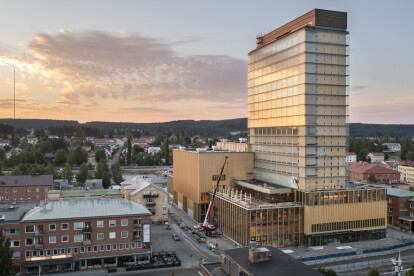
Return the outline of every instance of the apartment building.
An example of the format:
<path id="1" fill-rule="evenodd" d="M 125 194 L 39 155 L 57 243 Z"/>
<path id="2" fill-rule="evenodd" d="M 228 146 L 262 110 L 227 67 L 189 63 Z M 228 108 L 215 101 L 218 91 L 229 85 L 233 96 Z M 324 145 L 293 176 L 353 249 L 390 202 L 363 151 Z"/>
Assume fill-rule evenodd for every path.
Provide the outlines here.
<path id="1" fill-rule="evenodd" d="M 388 205 L 387 210 L 387 221 L 388 225 L 396 229 L 404 231 L 411 233 L 414 229 L 414 192 L 402 189 L 387 187 L 387 201 Z"/>
<path id="2" fill-rule="evenodd" d="M 121 183 L 121 193 L 124 198 L 133 202 L 144 205 L 151 213 L 151 219 L 152 223 L 164 223 L 168 221 L 169 202 L 168 197 L 168 193 L 162 189 L 157 186 L 153 184 L 151 178 L 144 176 L 140 175 L 132 178 Z"/>
<path id="3" fill-rule="evenodd" d="M 0 203 L 27 202 L 39 201 L 44 200 L 46 195 L 49 190 L 53 190 L 54 181 L 53 180 L 53 175 L 22 175 L 18 176 L 0 176 Z"/>
<path id="4" fill-rule="evenodd" d="M 12 223 L 3 223 L 7 237 L 11 240 L 14 264 L 20 266 L 20 274 L 39 273 L 43 273 L 86 270 L 86 269 L 101 268 L 111 265 L 121 266 L 141 262 L 147 262 L 151 253 L 150 236 L 150 212 L 142 205 L 122 199 L 97 199 L 93 200 L 78 200 L 60 201 L 43 204 L 24 213 L 23 217 Z"/>
<path id="5" fill-rule="evenodd" d="M 400 181 L 405 183 L 414 184 L 414 167 L 407 165 L 409 166 L 406 166 L 398 165 L 398 171 L 400 174 Z"/>
<path id="6" fill-rule="evenodd" d="M 390 169 L 389 169 L 382 165 L 371 164 L 364 162 L 357 163 L 350 163 L 348 167 L 350 181 L 361 182 L 367 182 L 370 175 L 374 175 L 377 183 L 382 184 L 395 184 L 400 182 L 400 172 Z"/>

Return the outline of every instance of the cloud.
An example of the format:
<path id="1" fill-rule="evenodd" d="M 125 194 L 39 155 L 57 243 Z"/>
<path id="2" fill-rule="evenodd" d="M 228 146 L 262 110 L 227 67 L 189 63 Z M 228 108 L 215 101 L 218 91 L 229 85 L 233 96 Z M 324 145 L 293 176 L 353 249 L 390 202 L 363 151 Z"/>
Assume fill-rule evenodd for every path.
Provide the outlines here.
<path id="1" fill-rule="evenodd" d="M 183 56 L 173 50 L 174 46 L 183 43 L 190 43 L 197 38 L 184 38 L 176 42 L 168 42 L 161 39 L 144 36 L 140 34 L 123 32 L 119 34 L 95 31 L 77 32 L 70 30 L 62 30 L 58 33 L 53 35 L 42 33 L 36 34 L 33 39 L 27 42 L 25 53 L 19 56 L 12 55 L 9 51 L 0 51 L 0 64 L 13 64 L 26 74 L 37 77 L 39 82 L 47 80 L 48 88 L 58 94 L 60 99 L 54 103 L 67 106 L 88 102 L 99 104 L 112 99 L 152 104 L 156 102 L 169 102 L 187 99 L 194 99 L 212 102 L 221 102 L 244 103 L 247 86 L 247 61 L 228 56 L 212 55 L 197 55 Z"/>

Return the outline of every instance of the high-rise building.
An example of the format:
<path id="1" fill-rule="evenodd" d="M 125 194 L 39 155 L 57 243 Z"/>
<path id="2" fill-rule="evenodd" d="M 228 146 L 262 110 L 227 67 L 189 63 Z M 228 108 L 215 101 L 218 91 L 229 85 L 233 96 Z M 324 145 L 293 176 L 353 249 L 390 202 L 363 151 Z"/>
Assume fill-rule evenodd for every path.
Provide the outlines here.
<path id="1" fill-rule="evenodd" d="M 346 158 L 348 66 L 348 46 L 347 13 L 316 9 L 265 35 L 257 35 L 257 48 L 249 53 L 248 78 L 248 124 L 251 148 L 255 155 L 256 179 L 304 190 L 345 188 L 346 175 L 345 158 Z"/>

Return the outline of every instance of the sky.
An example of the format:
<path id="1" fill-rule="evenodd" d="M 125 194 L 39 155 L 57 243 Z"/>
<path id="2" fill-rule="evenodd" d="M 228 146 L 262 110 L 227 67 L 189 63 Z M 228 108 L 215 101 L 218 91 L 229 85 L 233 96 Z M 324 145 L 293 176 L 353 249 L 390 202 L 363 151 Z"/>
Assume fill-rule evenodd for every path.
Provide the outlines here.
<path id="1" fill-rule="evenodd" d="M 411 26 L 414 13 L 414 1 L 350 0 L 294 0 L 222 1 L 166 0 L 130 1 L 80 0 L 0 1 L 0 118 L 13 118 L 13 68 L 16 68 L 16 118 L 59 119 L 85 121 L 158 122 L 176 120 L 215 120 L 247 117 L 247 54 L 256 47 L 256 34 L 269 32 L 315 8 L 328 9 L 348 12 L 348 29 L 350 33 L 350 122 L 401 124 L 414 122 L 414 50 L 414 32 Z"/>

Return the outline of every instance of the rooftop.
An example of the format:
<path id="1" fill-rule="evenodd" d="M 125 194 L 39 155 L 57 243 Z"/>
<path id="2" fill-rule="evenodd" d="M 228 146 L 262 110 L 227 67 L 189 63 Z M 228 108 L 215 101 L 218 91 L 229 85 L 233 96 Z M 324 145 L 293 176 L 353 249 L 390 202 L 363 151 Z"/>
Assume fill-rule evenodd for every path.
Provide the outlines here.
<path id="1" fill-rule="evenodd" d="M 106 189 L 96 189 L 92 190 L 52 190 L 48 191 L 47 195 L 55 194 L 59 194 L 61 198 L 72 197 L 80 197 L 88 195 L 92 196 L 113 195 L 121 195 L 121 194 L 120 190 Z"/>
<path id="2" fill-rule="evenodd" d="M 363 164 L 355 162 L 351 162 L 353 163 L 349 163 L 348 169 L 350 172 L 359 173 L 365 173 L 384 174 L 399 174 L 399 172 L 394 170 L 389 169 L 384 166 L 373 164 L 363 163 Z"/>
<path id="3" fill-rule="evenodd" d="M 386 187 L 387 191 L 387 195 L 393 196 L 396 197 L 414 197 L 414 192 L 402 189 L 394 188 L 390 187 Z"/>
<path id="4" fill-rule="evenodd" d="M 260 262 L 256 263 L 251 263 L 248 258 L 249 252 L 249 247 L 245 247 L 233 249 L 226 250 L 221 253 L 235 262 L 241 267 L 250 275 L 270 276 L 277 275 L 290 275 L 313 276 L 319 276 L 323 274 L 321 274 L 310 267 L 292 257 L 275 247 L 269 246 L 265 246 L 270 251 L 271 257 L 269 261 Z"/>
<path id="5" fill-rule="evenodd" d="M 0 217 L 4 219 L 0 219 L 0 224 L 5 223 L 6 223 L 18 222 L 23 215 L 25 215 L 23 214 L 36 206 L 36 202 L 29 202 L 27 203 L 19 203 L 15 205 L 9 204 L 0 204 Z"/>
<path id="6" fill-rule="evenodd" d="M 151 213 L 142 205 L 123 199 L 92 199 L 88 200 L 78 200 L 56 201 L 37 207 L 30 211 L 23 217 L 22 221 L 34 221 L 57 220 L 82 219 L 85 218 L 114 217 L 137 216 L 140 215 L 151 215 Z"/>
<path id="7" fill-rule="evenodd" d="M 53 175 L 20 175 L 18 176 L 0 176 L 0 186 L 43 186 L 48 185 L 53 186 Z"/>

